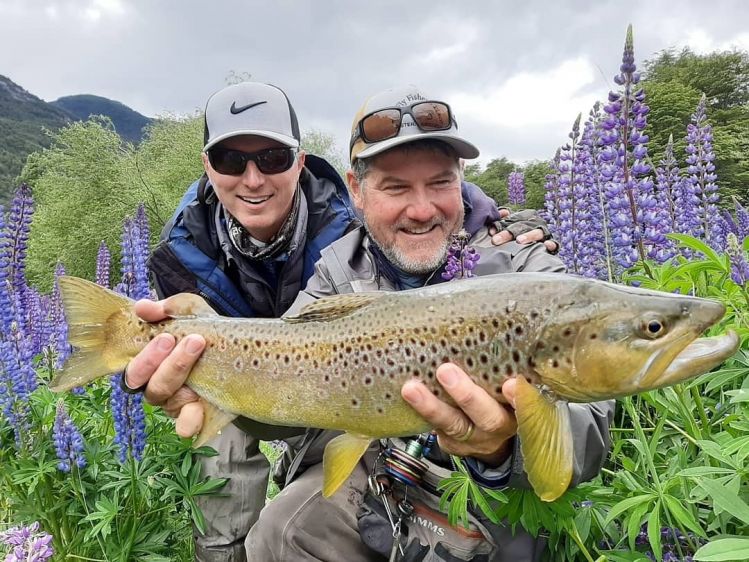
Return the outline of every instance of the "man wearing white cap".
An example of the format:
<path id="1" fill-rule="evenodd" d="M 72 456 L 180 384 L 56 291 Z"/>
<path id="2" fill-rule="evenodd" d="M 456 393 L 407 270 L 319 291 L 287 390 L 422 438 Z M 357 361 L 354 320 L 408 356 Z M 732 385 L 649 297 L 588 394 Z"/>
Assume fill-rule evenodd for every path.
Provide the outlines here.
<path id="1" fill-rule="evenodd" d="M 300 149 L 300 133 L 294 109 L 283 91 L 272 85 L 250 82 L 228 86 L 211 96 L 206 105 L 203 162 L 206 174 L 191 186 L 165 229 L 149 263 L 157 291 L 161 299 L 184 291 L 200 294 L 221 314 L 231 316 L 278 317 L 287 310 L 309 278 L 322 249 L 357 225 L 346 187 L 330 164 Z M 270 428 L 242 418 L 209 444 L 218 450 L 218 456 L 203 459 L 204 474 L 229 478 L 224 497 L 207 497 L 198 501 L 205 514 L 207 533 L 196 535 L 196 557 L 203 561 L 245 561 L 244 539 L 264 503 L 269 468 L 267 460 L 259 451 L 257 438 L 279 439 L 302 433 L 304 429 Z M 129 391 L 144 391 L 149 403 L 161 405 L 166 412 L 177 417 L 177 431 L 186 437 L 197 432 L 202 422 L 202 409 L 191 390 L 182 385 L 206 343 L 199 335 L 189 335 L 177 344 L 171 335 L 157 337 L 128 367 L 122 385 Z M 137 309 L 145 320 L 159 321 L 169 314 L 168 301 L 138 303 Z M 527 236 L 540 239 L 545 233 L 533 229 Z"/>

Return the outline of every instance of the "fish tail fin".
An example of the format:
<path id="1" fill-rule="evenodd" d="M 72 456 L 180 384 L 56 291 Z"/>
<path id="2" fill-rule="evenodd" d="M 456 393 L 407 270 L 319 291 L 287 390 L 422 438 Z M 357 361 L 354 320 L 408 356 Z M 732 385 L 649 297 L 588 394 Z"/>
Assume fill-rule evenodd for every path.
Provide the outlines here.
<path id="1" fill-rule="evenodd" d="M 572 478 L 573 468 L 573 445 L 568 406 L 561 401 L 551 401 L 541 393 L 540 389 L 529 383 L 522 377 L 517 377 L 515 404 L 515 410 L 525 470 L 528 475 L 528 479 L 537 495 L 544 501 L 553 501 L 562 495 L 568 488 Z"/>
<path id="2" fill-rule="evenodd" d="M 345 433 L 334 438 L 326 445 L 323 456 L 323 484 L 322 495 L 327 498 L 333 495 L 349 477 L 362 457 L 369 447 L 373 438 Z"/>
<path id="3" fill-rule="evenodd" d="M 62 371 L 50 382 L 49 387 L 53 392 L 61 392 L 78 386 L 82 386 L 102 376 L 123 370 L 131 357 L 113 345 L 111 337 L 114 329 L 131 315 L 130 311 L 133 301 L 96 284 L 76 277 L 62 276 L 58 280 L 68 327 L 68 341 L 76 349 L 66 363 Z"/>

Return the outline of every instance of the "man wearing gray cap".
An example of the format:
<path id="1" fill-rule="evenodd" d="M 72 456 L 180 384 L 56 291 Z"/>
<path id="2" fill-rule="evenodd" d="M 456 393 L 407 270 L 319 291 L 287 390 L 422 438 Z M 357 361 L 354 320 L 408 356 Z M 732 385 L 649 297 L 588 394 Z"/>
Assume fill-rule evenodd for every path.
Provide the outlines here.
<path id="1" fill-rule="evenodd" d="M 267 84 L 247 82 L 226 87 L 210 97 L 206 105 L 203 162 L 206 174 L 190 187 L 165 229 L 149 263 L 157 292 L 161 298 L 183 292 L 197 293 L 222 315 L 276 317 L 284 314 L 312 274 L 322 249 L 357 225 L 346 187 L 334 169 L 324 160 L 301 151 L 299 127 L 293 107 L 282 90 Z M 269 468 L 267 460 L 259 451 L 257 438 L 279 439 L 302 433 L 304 429 L 272 428 L 241 418 L 209 444 L 218 451 L 218 456 L 203 459 L 204 474 L 229 478 L 224 497 L 208 497 L 199 501 L 206 518 L 207 533 L 196 535 L 196 556 L 201 561 L 245 560 L 244 539 L 264 503 Z M 129 391 L 144 391 L 149 403 L 160 405 L 177 419 L 177 432 L 184 436 L 195 435 L 202 423 L 203 409 L 190 389 L 182 385 L 206 343 L 199 335 L 189 335 L 176 345 L 173 336 L 161 335 L 129 364 L 122 383 Z M 169 299 L 157 302 L 140 302 L 136 309 L 146 321 L 159 321 L 170 314 Z M 530 240 L 542 238 L 543 231 L 529 231 Z"/>
<path id="2" fill-rule="evenodd" d="M 479 513 L 469 512 L 469 528 L 452 527 L 439 507 L 438 483 L 455 469 L 447 454 L 458 455 L 475 480 L 487 487 L 529 487 L 519 448 L 514 411 L 495 400 L 454 364 L 442 362 L 434 375 L 454 401 L 453 406 L 437 398 L 417 379 L 404 384 L 400 396 L 436 429 L 437 443 L 433 445 L 428 433 L 408 440 L 392 439 L 370 449 L 338 492 L 327 498 L 321 495 L 323 449 L 339 432 L 310 429 L 294 453 L 286 488 L 264 510 L 246 540 L 248 557 L 266 562 L 292 560 L 366 562 L 381 560 L 458 562 L 469 561 L 529 562 L 539 560 L 546 550 L 543 539 L 493 523 Z M 539 243 L 492 245 L 489 227 L 498 215 L 495 206 L 481 191 L 460 179 L 460 160 L 478 157 L 478 149 L 460 135 L 450 106 L 411 87 L 383 91 L 367 100 L 354 119 L 350 146 L 351 170 L 346 174 L 353 200 L 364 223 L 323 250 L 314 274 L 289 311 L 293 313 L 318 298 L 352 292 L 405 289 L 443 282 L 448 247 L 461 229 L 470 234 L 470 244 L 480 257 L 472 272 L 477 275 L 527 271 L 564 272 L 564 265 Z M 608 426 L 613 416 L 613 401 L 568 406 L 574 438 L 574 484 L 594 477 L 600 470 L 609 448 Z M 512 403 L 516 383 L 512 378 L 502 386 L 503 395 Z"/>

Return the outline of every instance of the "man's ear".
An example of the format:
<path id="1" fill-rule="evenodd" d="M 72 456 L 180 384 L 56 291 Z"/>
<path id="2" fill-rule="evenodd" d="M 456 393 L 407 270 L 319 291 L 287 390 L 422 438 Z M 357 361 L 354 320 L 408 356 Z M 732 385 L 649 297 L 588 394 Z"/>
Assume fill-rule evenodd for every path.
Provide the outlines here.
<path id="1" fill-rule="evenodd" d="M 297 167 L 300 172 L 304 166 L 305 163 L 306 153 L 304 150 L 299 150 L 297 154 Z"/>
<path id="2" fill-rule="evenodd" d="M 201 152 L 202 160 L 205 172 L 207 173 L 212 170 L 208 157 L 207 153 L 205 152 Z"/>
<path id="3" fill-rule="evenodd" d="M 362 187 L 351 169 L 346 172 L 346 178 L 351 196 L 354 202 L 355 207 L 359 209 L 363 209 L 362 198 Z"/>

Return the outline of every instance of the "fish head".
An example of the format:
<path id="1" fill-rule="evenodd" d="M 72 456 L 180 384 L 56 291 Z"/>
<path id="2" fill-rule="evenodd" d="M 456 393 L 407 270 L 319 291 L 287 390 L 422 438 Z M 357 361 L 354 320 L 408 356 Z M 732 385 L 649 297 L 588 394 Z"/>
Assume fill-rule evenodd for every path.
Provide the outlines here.
<path id="1" fill-rule="evenodd" d="M 674 384 L 706 372 L 723 362 L 737 350 L 739 342 L 735 333 L 730 332 L 722 337 L 697 339 L 703 332 L 723 317 L 726 309 L 721 303 L 706 299 L 596 282 L 559 307 L 559 314 L 552 318 L 544 331 L 543 353 L 535 356 L 535 369 L 543 384 L 551 388 L 557 395 L 571 401 L 586 402 L 621 397 Z"/>

